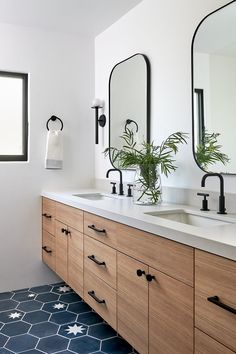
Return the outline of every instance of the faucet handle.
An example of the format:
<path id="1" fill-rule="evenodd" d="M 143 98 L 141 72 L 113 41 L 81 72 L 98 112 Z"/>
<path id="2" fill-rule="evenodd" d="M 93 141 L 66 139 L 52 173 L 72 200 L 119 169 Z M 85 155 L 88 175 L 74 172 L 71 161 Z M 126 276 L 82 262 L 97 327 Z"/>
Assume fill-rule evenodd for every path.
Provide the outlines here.
<path id="1" fill-rule="evenodd" d="M 209 194 L 207 193 L 199 193 L 201 192 L 197 193 L 198 196 L 202 196 L 204 197 L 202 201 L 202 208 L 199 210 L 204 211 L 208 211 L 211 209 L 208 209 L 208 202 L 207 197 L 209 197 Z"/>
<path id="2" fill-rule="evenodd" d="M 110 182 L 110 183 L 112 186 L 112 190 L 111 194 L 117 194 L 116 189 L 116 182 Z"/>
<path id="3" fill-rule="evenodd" d="M 132 191 L 131 187 L 133 187 L 133 184 L 127 184 L 128 188 L 127 195 L 127 197 L 132 197 Z"/>

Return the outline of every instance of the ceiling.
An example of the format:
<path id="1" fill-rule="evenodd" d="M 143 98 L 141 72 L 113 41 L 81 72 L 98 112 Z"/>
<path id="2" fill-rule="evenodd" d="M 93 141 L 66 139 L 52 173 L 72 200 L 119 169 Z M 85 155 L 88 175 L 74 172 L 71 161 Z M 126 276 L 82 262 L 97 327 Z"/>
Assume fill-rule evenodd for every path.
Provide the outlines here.
<path id="1" fill-rule="evenodd" d="M 143 0 L 0 0 L 0 22 L 17 25 L 44 29 L 69 33 L 81 34 L 91 36 L 96 36 L 110 26 L 131 9 Z"/>

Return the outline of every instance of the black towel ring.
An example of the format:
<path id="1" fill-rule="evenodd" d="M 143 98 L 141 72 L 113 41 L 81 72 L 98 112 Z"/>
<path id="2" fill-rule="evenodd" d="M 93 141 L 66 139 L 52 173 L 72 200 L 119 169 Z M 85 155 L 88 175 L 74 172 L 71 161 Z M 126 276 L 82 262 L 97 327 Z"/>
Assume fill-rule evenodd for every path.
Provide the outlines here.
<path id="1" fill-rule="evenodd" d="M 48 131 L 49 129 L 49 123 L 50 121 L 54 121 L 59 120 L 61 123 L 61 130 L 60 128 L 61 132 L 63 129 L 63 125 L 64 127 L 63 122 L 59 117 L 58 117 L 54 115 L 52 115 L 51 118 L 49 118 L 46 124 L 46 127 Z"/>
<path id="2" fill-rule="evenodd" d="M 138 131 L 138 125 L 136 121 L 129 119 L 127 119 L 125 125 L 125 131 L 127 127 L 127 125 L 128 125 L 132 123 L 134 123 L 136 127 L 136 134 Z"/>

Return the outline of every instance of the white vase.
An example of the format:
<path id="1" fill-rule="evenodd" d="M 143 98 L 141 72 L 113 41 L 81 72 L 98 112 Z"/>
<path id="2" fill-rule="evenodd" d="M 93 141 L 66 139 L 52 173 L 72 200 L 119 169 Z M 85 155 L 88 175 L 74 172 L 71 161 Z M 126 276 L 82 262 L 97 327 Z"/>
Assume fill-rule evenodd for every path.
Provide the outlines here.
<path id="1" fill-rule="evenodd" d="M 135 204 L 144 205 L 151 205 L 160 203 L 162 199 L 162 191 L 161 180 L 158 166 L 154 165 L 139 165 L 136 169 L 134 180 L 133 195 L 133 200 Z"/>

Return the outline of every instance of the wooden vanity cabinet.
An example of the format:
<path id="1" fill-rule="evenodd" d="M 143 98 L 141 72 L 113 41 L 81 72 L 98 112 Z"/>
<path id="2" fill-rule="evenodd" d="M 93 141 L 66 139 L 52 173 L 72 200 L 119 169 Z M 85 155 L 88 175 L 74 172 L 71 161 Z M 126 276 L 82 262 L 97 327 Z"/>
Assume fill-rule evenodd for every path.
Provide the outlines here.
<path id="1" fill-rule="evenodd" d="M 195 329 L 195 354 L 231 354 L 235 353 L 226 347 L 209 336 L 196 328 Z"/>
<path id="2" fill-rule="evenodd" d="M 73 289 L 83 298 L 83 227 L 83 211 L 60 203 L 56 203 L 56 273 Z"/>
<path id="3" fill-rule="evenodd" d="M 231 260 L 189 247 L 174 241 L 136 229 L 72 207 L 43 198 L 43 230 L 43 260 L 64 280 L 122 336 L 141 354 L 231 354 L 236 352 L 236 262 Z M 217 296 L 226 308 L 207 299 Z M 227 306 L 234 310 L 229 312 Z"/>
<path id="4" fill-rule="evenodd" d="M 194 325 L 193 318 L 194 304 L 193 300 L 194 292 L 193 288 L 157 270 L 150 267 L 149 270 L 149 274 L 155 277 L 149 284 L 149 354 L 163 354 L 167 353 L 182 354 L 186 354 L 193 353 L 193 333 Z"/>
<path id="5" fill-rule="evenodd" d="M 42 259 L 44 263 L 48 266 L 54 271 L 55 271 L 56 263 L 56 256 L 55 233 L 55 202 L 47 198 L 43 198 L 42 201 Z"/>
<path id="6" fill-rule="evenodd" d="M 56 267 L 56 258 L 55 253 L 56 255 L 55 243 L 55 239 L 54 235 L 52 235 L 45 230 L 43 230 L 42 235 L 42 258 L 44 263 L 48 265 L 48 267 L 55 271 Z"/>
<path id="7" fill-rule="evenodd" d="M 148 266 L 128 256 L 118 252 L 117 259 L 117 313 L 118 323 L 117 327 L 118 331 L 139 353 L 146 354 L 148 353 L 148 302 L 149 304 L 148 295 L 148 283 L 144 274 L 148 274 Z"/>
<path id="8" fill-rule="evenodd" d="M 118 252 L 118 302 L 117 306 L 118 324 L 118 331 L 140 354 L 161 354 L 165 353 L 186 354 L 193 353 L 193 288 L 155 269 L 128 256 L 122 254 Z"/>
<path id="9" fill-rule="evenodd" d="M 67 261 L 68 255 L 67 257 L 68 249 L 67 243 L 68 243 L 66 232 L 67 232 L 67 226 L 57 220 L 56 223 L 55 229 L 56 229 L 55 235 L 56 243 L 56 268 L 55 270 L 59 277 L 65 281 L 66 283 L 67 281 L 68 273 L 67 269 L 68 265 Z"/>
<path id="10" fill-rule="evenodd" d="M 202 251 L 196 249 L 195 256 L 195 326 L 202 331 L 235 352 L 236 352 L 236 262 L 231 260 Z"/>

